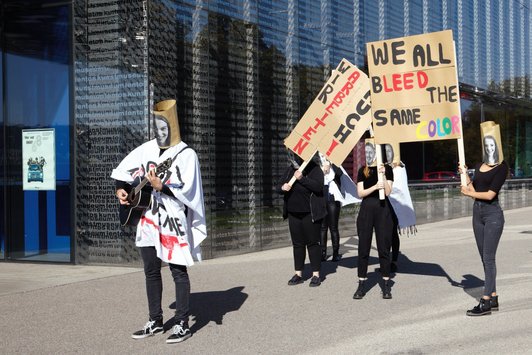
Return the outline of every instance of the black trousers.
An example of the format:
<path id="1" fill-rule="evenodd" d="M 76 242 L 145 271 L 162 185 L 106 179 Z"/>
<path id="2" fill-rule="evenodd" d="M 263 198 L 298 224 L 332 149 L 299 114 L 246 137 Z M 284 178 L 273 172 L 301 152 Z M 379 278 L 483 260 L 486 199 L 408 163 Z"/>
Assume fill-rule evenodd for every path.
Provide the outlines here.
<path id="1" fill-rule="evenodd" d="M 331 241 L 333 248 L 333 253 L 338 255 L 339 247 L 339 240 L 340 238 L 338 225 L 341 206 L 341 202 L 332 200 L 326 203 L 328 215 L 323 218 L 321 226 L 321 238 L 320 236 L 322 254 L 326 255 L 327 245 L 327 239 L 328 229 L 331 233 Z"/>
<path id="2" fill-rule="evenodd" d="M 496 253 L 503 230 L 505 221 L 503 212 L 498 202 L 490 203 L 478 200 L 474 202 L 472 223 L 477 246 L 484 269 L 485 276 L 484 295 L 489 296 L 496 292 L 496 277 L 497 273 L 496 262 Z"/>
<path id="3" fill-rule="evenodd" d="M 396 214 L 393 209 L 393 207 L 390 207 L 393 223 L 392 235 L 391 250 L 392 256 L 391 258 L 392 262 L 397 262 L 400 248 L 400 243 L 398 227 L 398 219 Z"/>
<path id="4" fill-rule="evenodd" d="M 391 212 L 391 207 L 388 200 L 381 201 L 380 199 L 372 197 L 367 197 L 362 201 L 357 220 L 357 231 L 359 240 L 358 251 L 358 277 L 363 278 L 367 277 L 367 272 L 372 240 L 373 230 L 375 230 L 376 239 L 381 273 L 383 277 L 389 277 L 390 271 L 390 251 L 392 235 L 393 222 Z"/>
<path id="5" fill-rule="evenodd" d="M 296 271 L 303 271 L 306 254 L 307 249 L 309 256 L 312 272 L 319 272 L 321 267 L 321 254 L 320 239 L 321 219 L 312 223 L 312 218 L 310 213 L 290 213 L 289 211 L 288 215 L 290 235 L 292 240 L 294 260 L 294 267 Z"/>
<path id="6" fill-rule="evenodd" d="M 146 288 L 149 310 L 149 316 L 151 320 L 163 320 L 163 312 L 161 304 L 163 287 L 161 273 L 162 260 L 157 257 L 155 247 L 140 247 L 140 252 L 144 265 L 144 270 L 146 282 Z M 176 298 L 175 303 L 175 322 L 183 321 L 188 322 L 189 312 L 190 284 L 189 278 L 186 266 L 173 264 L 168 264 L 174 281 Z"/>

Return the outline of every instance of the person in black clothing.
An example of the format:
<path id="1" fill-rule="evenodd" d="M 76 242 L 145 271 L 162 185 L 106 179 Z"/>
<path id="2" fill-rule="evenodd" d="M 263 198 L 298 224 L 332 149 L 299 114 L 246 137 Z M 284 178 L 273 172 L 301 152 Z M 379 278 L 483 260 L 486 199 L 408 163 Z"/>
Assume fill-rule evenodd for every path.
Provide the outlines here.
<path id="1" fill-rule="evenodd" d="M 391 272 L 394 273 L 397 271 L 397 262 L 400 248 L 399 229 L 399 223 L 398 218 L 393 208 L 391 208 L 392 218 L 393 224 L 392 233 L 391 252 L 392 256 L 391 263 Z M 394 152 L 393 148 L 391 144 L 385 144 L 385 152 L 386 160 L 387 164 L 391 166 L 392 170 L 401 163 L 394 163 Z"/>
<path id="2" fill-rule="evenodd" d="M 355 299 L 361 299 L 366 295 L 365 282 L 367 279 L 367 273 L 369 257 L 371 247 L 373 230 L 375 229 L 376 239 L 380 265 L 380 270 L 383 278 L 382 295 L 384 299 L 388 299 L 392 298 L 389 282 L 390 270 L 390 252 L 393 223 L 390 203 L 387 197 L 383 200 L 379 200 L 379 190 L 383 189 L 386 197 L 392 192 L 393 176 L 393 171 L 389 165 L 381 166 L 379 168 L 366 165 L 359 169 L 357 177 L 357 191 L 359 196 L 362 200 L 357 220 L 357 232 L 359 241 L 358 250 L 358 274 L 359 282 L 358 287 L 353 297 Z M 375 153 L 375 147 L 370 143 L 366 143 L 366 152 Z M 366 155 L 366 161 L 368 164 L 374 161 L 374 154 Z M 378 182 L 378 174 L 382 174 L 382 181 Z"/>
<path id="3" fill-rule="evenodd" d="M 326 200 L 327 216 L 322 220 L 321 231 L 321 261 L 327 261 L 327 237 L 328 231 L 330 228 L 331 237 L 331 241 L 333 249 L 332 261 L 337 262 L 340 260 L 339 247 L 340 236 L 338 226 L 341 207 L 341 203 L 333 192 L 340 193 L 342 170 L 322 156 L 321 163 L 324 174 L 324 197 Z"/>
<path id="4" fill-rule="evenodd" d="M 301 173 L 298 169 L 302 161 L 297 155 L 290 158 L 291 164 L 285 172 L 281 187 L 284 197 L 283 217 L 289 221 L 289 228 L 293 246 L 295 274 L 288 282 L 289 285 L 295 285 L 303 282 L 302 276 L 306 254 L 305 247 L 308 251 L 313 276 L 308 286 L 315 287 L 321 285 L 320 272 L 321 264 L 320 231 L 322 219 L 327 215 L 323 193 L 324 175 L 319 164 L 315 160 L 317 153 Z M 293 185 L 288 184 L 293 175 L 296 179 Z"/>
<path id="5" fill-rule="evenodd" d="M 466 312 L 467 316 L 477 316 L 491 314 L 491 311 L 499 310 L 498 296 L 496 290 L 496 252 L 501 237 L 505 222 L 503 212 L 498 201 L 498 194 L 508 175 L 509 169 L 505 161 L 503 161 L 499 164 L 490 165 L 486 162 L 476 164 L 474 170 L 474 177 L 472 181 L 466 173 L 467 186 L 462 186 L 461 189 L 462 194 L 474 198 L 472 224 L 476 242 L 484 269 L 485 277 L 484 291 L 478 305 Z M 459 169 L 462 172 L 461 166 Z"/>

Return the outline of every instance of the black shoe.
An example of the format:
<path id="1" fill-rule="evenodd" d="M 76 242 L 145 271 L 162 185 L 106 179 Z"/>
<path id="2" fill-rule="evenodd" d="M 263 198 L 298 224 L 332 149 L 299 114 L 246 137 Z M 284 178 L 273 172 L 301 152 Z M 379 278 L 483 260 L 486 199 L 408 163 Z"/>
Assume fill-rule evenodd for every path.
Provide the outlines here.
<path id="1" fill-rule="evenodd" d="M 333 257 L 332 257 L 331 261 L 336 262 L 340 261 L 341 257 L 341 255 L 337 253 L 333 253 Z"/>
<path id="2" fill-rule="evenodd" d="M 485 299 L 481 297 L 479 304 L 472 309 L 468 310 L 467 309 L 466 315 L 471 316 L 478 316 L 487 315 L 491 314 L 491 311 L 490 300 Z"/>
<path id="3" fill-rule="evenodd" d="M 304 282 L 301 276 L 299 276 L 296 274 L 288 281 L 288 285 L 296 285 Z"/>
<path id="4" fill-rule="evenodd" d="M 364 289 L 364 285 L 365 281 L 363 280 L 359 280 L 358 288 L 357 289 L 353 296 L 353 299 L 362 299 L 365 295 L 366 293 Z"/>
<path id="5" fill-rule="evenodd" d="M 391 291 L 390 282 L 389 280 L 384 280 L 382 290 L 382 298 L 385 299 L 391 299 L 392 297 Z"/>
<path id="6" fill-rule="evenodd" d="M 499 309 L 498 296 L 492 296 L 490 300 L 490 306 L 492 311 L 498 311 Z"/>
<path id="7" fill-rule="evenodd" d="M 312 276 L 311 280 L 309 284 L 310 287 L 316 287 L 321 285 L 321 281 L 319 276 Z"/>
<path id="8" fill-rule="evenodd" d="M 192 336 L 190 329 L 187 322 L 183 321 L 181 321 L 177 324 L 175 324 L 172 330 L 172 335 L 171 335 L 167 338 L 166 343 L 170 344 L 173 343 L 178 343 L 184 341 Z"/>
<path id="9" fill-rule="evenodd" d="M 390 266 L 390 270 L 392 273 L 396 273 L 397 271 L 397 266 L 396 262 L 392 262 Z"/>
<path id="10" fill-rule="evenodd" d="M 324 262 L 327 260 L 327 255 L 326 250 L 322 250 L 321 255 L 321 261 Z"/>
<path id="11" fill-rule="evenodd" d="M 164 329 L 162 320 L 159 320 L 155 321 L 149 320 L 145 325 L 143 329 L 140 330 L 135 332 L 131 335 L 133 339 L 141 339 L 155 335 L 164 333 Z"/>

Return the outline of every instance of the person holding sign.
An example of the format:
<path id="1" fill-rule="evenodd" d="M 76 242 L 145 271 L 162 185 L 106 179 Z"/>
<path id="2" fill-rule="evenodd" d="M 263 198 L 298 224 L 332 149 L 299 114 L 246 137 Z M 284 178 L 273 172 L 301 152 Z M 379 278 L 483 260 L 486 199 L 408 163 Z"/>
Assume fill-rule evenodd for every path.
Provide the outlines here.
<path id="1" fill-rule="evenodd" d="M 173 286 L 175 290 L 175 306 L 174 325 L 166 343 L 179 343 L 193 336 L 188 324 L 189 316 L 190 282 L 187 267 L 194 264 L 193 257 L 200 261 L 200 244 L 206 237 L 205 212 L 200 168 L 196 152 L 181 140 L 175 100 L 166 100 L 155 104 L 154 122 L 156 137 L 131 151 L 112 172 L 111 176 L 116 182 L 116 195 L 122 207 L 134 205 L 129 192 L 137 182 L 139 187 L 148 182 L 152 190 L 138 192 L 148 194 L 148 206 L 140 211 L 140 216 L 131 224 L 137 228 L 135 244 L 138 248 L 143 262 L 149 319 L 143 327 L 130 336 L 134 339 L 142 339 L 164 333 L 163 310 L 161 305 L 163 286 L 161 271 L 163 262 L 167 263 L 173 279 Z M 143 179 L 139 184 L 138 179 Z"/>
<path id="2" fill-rule="evenodd" d="M 341 187 L 341 180 L 343 173 L 341 169 L 332 163 L 324 156 L 320 152 L 320 160 L 322 169 L 324 173 L 324 198 L 326 199 L 327 215 L 322 221 L 321 230 L 321 261 L 327 261 L 327 234 L 330 229 L 331 241 L 333 249 L 332 261 L 337 263 L 340 259 L 339 249 L 340 241 L 340 236 L 338 228 L 342 197 L 340 189 Z"/>
<path id="3" fill-rule="evenodd" d="M 389 165 L 377 167 L 376 160 L 376 148 L 373 139 L 366 139 L 365 149 L 366 153 L 366 165 L 359 169 L 357 177 L 357 193 L 362 200 L 357 220 L 357 232 L 359 241 L 358 250 L 358 273 L 359 283 L 353 299 L 362 299 L 367 291 L 365 285 L 367 278 L 368 264 L 372 241 L 373 230 L 375 230 L 381 273 L 383 278 L 382 291 L 382 298 L 387 299 L 392 298 L 389 281 L 390 271 L 390 252 L 393 223 L 390 203 L 387 197 L 381 201 L 379 197 L 379 190 L 384 190 L 385 196 L 391 194 L 393 182 L 393 171 Z M 378 174 L 382 174 L 382 180 L 378 182 Z"/>
<path id="4" fill-rule="evenodd" d="M 320 234 L 322 219 L 327 215 L 324 196 L 323 198 L 324 175 L 319 163 L 319 156 L 315 155 L 302 172 L 298 170 L 303 160 L 289 151 L 290 165 L 287 169 L 282 180 L 281 190 L 284 195 L 283 218 L 288 218 L 290 234 L 292 239 L 295 274 L 288 282 L 288 286 L 303 283 L 303 272 L 307 249 L 312 271 L 312 276 L 309 287 L 318 287 L 321 283 L 320 275 L 321 261 Z M 292 177 L 296 179 L 293 185 L 288 184 Z"/>
<path id="5" fill-rule="evenodd" d="M 391 250 L 392 254 L 390 271 L 394 274 L 397 270 L 397 263 L 399 252 L 400 247 L 399 230 L 399 223 L 397 215 L 393 207 L 391 209 L 393 222 L 392 235 Z M 385 150 L 386 161 L 389 166 L 392 167 L 392 171 L 394 172 L 394 182 L 395 180 L 395 172 L 394 168 L 401 167 L 403 166 L 401 161 L 398 163 L 394 162 L 394 152 L 392 144 L 384 144 Z M 392 191 L 393 194 L 393 188 Z"/>
<path id="6" fill-rule="evenodd" d="M 496 253 L 505 223 L 503 212 L 498 201 L 498 194 L 508 175 L 509 168 L 503 158 L 500 140 L 499 126 L 490 121 L 481 124 L 481 131 L 483 139 L 484 162 L 475 164 L 473 180 L 466 174 L 467 185 L 461 187 L 462 194 L 474 198 L 472 224 L 477 246 L 484 269 L 485 277 L 484 291 L 478 305 L 466 312 L 467 316 L 478 316 L 487 315 L 499 309 L 498 296 L 496 289 Z M 500 161 L 492 159 L 496 150 Z M 467 166 L 459 167 L 460 172 L 467 171 Z"/>
<path id="7" fill-rule="evenodd" d="M 391 254 L 391 272 L 394 273 L 397 271 L 397 263 L 399 254 L 400 244 L 399 234 L 408 233 L 415 233 L 416 217 L 408 186 L 408 179 L 405 165 L 400 159 L 400 151 L 398 142 L 391 144 L 385 144 L 386 161 L 393 171 L 394 180 L 391 194 L 388 196 L 391 206 L 392 217 L 394 224 L 392 231 Z"/>

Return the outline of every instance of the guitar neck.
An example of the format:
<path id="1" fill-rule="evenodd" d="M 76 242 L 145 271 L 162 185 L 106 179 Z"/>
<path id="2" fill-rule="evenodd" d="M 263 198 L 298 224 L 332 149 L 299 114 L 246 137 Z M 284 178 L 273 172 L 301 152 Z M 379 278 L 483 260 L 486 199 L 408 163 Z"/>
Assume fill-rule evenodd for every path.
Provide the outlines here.
<path id="1" fill-rule="evenodd" d="M 161 173 L 167 170 L 173 161 L 169 158 L 162 163 L 158 165 L 155 169 L 155 173 L 156 175 Z M 148 181 L 147 177 L 144 177 L 140 183 L 136 186 L 134 190 L 134 194 L 137 195 L 141 190 L 148 182 Z"/>
<path id="2" fill-rule="evenodd" d="M 135 195 L 137 195 L 148 182 L 148 179 L 145 177 L 134 189 Z"/>

